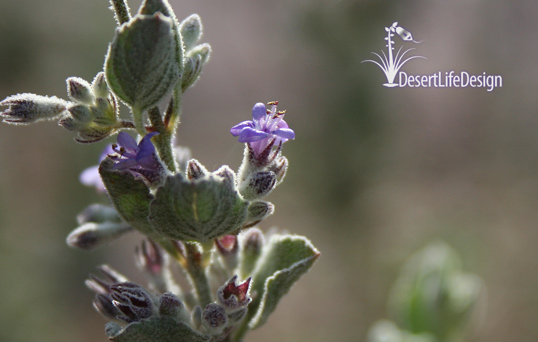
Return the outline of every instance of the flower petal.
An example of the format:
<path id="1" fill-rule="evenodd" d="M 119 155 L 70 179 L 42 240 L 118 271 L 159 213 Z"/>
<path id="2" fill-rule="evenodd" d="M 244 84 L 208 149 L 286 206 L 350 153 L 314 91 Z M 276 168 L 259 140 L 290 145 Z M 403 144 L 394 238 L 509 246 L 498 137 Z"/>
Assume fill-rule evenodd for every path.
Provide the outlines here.
<path id="1" fill-rule="evenodd" d="M 234 126 L 230 129 L 230 131 L 233 136 L 237 136 L 241 133 L 243 129 L 247 127 L 251 127 L 251 129 L 254 125 L 252 121 L 244 121 Z"/>
<path id="2" fill-rule="evenodd" d="M 265 104 L 261 103 L 256 103 L 253 108 L 252 110 L 252 114 L 254 121 L 258 121 L 259 120 L 267 114 L 267 112 Z"/>
<path id="3" fill-rule="evenodd" d="M 276 130 L 272 133 L 283 139 L 289 140 L 293 140 L 295 137 L 295 133 L 292 129 L 286 128 L 280 128 Z"/>
<path id="4" fill-rule="evenodd" d="M 251 127 L 246 127 L 240 133 L 238 141 L 241 142 L 252 142 L 261 140 L 269 136 L 269 133 L 268 133 L 250 128 Z"/>
<path id="5" fill-rule="evenodd" d="M 136 151 L 137 147 L 137 144 L 135 139 L 133 138 L 128 134 L 124 132 L 120 132 L 118 135 L 117 140 L 118 145 L 122 147 L 126 150 L 132 152 Z"/>

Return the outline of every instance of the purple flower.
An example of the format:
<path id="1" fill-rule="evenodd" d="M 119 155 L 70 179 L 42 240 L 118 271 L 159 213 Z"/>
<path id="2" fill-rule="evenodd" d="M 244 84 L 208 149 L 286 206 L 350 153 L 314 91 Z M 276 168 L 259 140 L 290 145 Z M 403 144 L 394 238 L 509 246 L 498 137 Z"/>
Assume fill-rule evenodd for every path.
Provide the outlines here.
<path id="1" fill-rule="evenodd" d="M 96 188 L 97 192 L 101 193 L 105 193 L 106 191 L 105 187 L 100 176 L 98 169 L 100 165 L 95 165 L 86 169 L 80 174 L 79 179 L 82 184 L 88 186 Z M 114 151 L 111 144 L 109 144 L 104 149 L 100 156 L 99 162 L 106 158 L 107 155 L 114 153 Z"/>
<path id="2" fill-rule="evenodd" d="M 267 110 L 263 103 L 256 103 L 253 108 L 252 112 L 253 120 L 242 122 L 232 127 L 230 131 L 233 136 L 239 136 L 238 141 L 248 143 L 255 154 L 259 155 L 270 145 L 278 145 L 288 140 L 296 138 L 294 132 L 283 119 L 285 111 L 277 111 L 277 101 L 267 103 L 271 106 L 271 110 Z"/>
<path id="3" fill-rule="evenodd" d="M 119 132 L 117 140 L 117 145 L 113 145 L 112 148 L 117 154 L 110 157 L 116 162 L 113 168 L 117 170 L 123 170 L 128 171 L 137 176 L 142 176 L 151 184 L 159 183 L 165 172 L 165 170 L 157 156 L 155 148 L 150 139 L 159 133 L 151 132 L 144 136 L 139 143 L 127 133 Z"/>

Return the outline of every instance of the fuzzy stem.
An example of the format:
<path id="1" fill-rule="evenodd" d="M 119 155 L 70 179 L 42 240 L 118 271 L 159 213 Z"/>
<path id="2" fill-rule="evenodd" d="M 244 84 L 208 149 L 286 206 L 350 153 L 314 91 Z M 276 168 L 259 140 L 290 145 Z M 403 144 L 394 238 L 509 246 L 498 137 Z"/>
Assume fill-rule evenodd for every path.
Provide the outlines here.
<path id="1" fill-rule="evenodd" d="M 143 111 L 138 108 L 134 107 L 132 109 L 134 125 L 137 132 L 137 133 L 143 137 L 147 134 L 147 131 L 144 124 L 143 119 Z"/>
<path id="2" fill-rule="evenodd" d="M 111 4 L 115 14 L 115 18 L 118 23 L 118 25 L 121 25 L 131 20 L 131 17 L 129 8 L 126 0 L 110 0 Z"/>
<path id="3" fill-rule="evenodd" d="M 204 264 L 204 259 L 202 251 L 199 248 L 197 243 L 187 242 L 185 244 L 185 248 L 187 256 L 187 264 L 186 270 L 190 277 L 197 294 L 199 305 L 203 308 L 213 301 L 211 294 L 210 286 L 205 272 L 206 268 Z"/>
<path id="4" fill-rule="evenodd" d="M 148 112 L 149 118 L 154 130 L 156 130 L 160 135 L 155 136 L 153 140 L 159 152 L 159 155 L 162 161 L 167 165 L 168 169 L 172 172 L 176 172 L 177 166 L 175 161 L 172 143 L 172 135 L 166 128 L 162 120 L 160 111 L 159 111 L 158 107 L 152 107 Z"/>

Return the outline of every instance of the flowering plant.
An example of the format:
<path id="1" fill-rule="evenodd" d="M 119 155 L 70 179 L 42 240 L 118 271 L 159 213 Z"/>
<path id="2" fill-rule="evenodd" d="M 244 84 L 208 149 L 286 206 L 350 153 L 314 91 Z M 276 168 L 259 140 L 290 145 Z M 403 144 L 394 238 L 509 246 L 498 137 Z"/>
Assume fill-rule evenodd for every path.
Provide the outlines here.
<path id="1" fill-rule="evenodd" d="M 95 293 L 94 307 L 109 320 L 105 330 L 110 340 L 122 342 L 242 341 L 246 331 L 262 326 L 292 285 L 309 269 L 320 254 L 306 237 L 278 233 L 264 234 L 256 225 L 274 212 L 274 205 L 262 199 L 283 181 L 289 162 L 282 154 L 282 143 L 295 138 L 294 132 L 283 119 L 285 111 L 277 111 L 277 102 L 269 102 L 270 109 L 260 102 L 252 110 L 253 120 L 233 126 L 230 132 L 246 145 L 243 162 L 237 173 L 225 165 L 211 173 L 184 148 L 173 145 L 181 111 L 182 96 L 198 79 L 211 51 L 210 44 L 199 44 L 202 32 L 201 18 L 195 14 L 179 22 L 167 0 L 144 0 L 133 17 L 125 0 L 111 0 L 118 27 L 105 59 L 104 69 L 90 82 L 77 77 L 67 78 L 68 100 L 32 94 L 18 94 L 4 99 L 0 105 L 9 107 L 0 113 L 4 123 L 28 124 L 45 120 L 58 120 L 59 125 L 77 134 L 75 140 L 80 143 L 95 143 L 117 134 L 117 143 L 107 147 L 101 156 L 99 165 L 86 169 L 80 176 L 82 182 L 107 195 L 111 205 L 91 204 L 77 218 L 79 225 L 66 239 L 71 247 L 91 250 L 112 241 L 129 232 L 137 230 L 146 236 L 136 252 L 137 267 L 148 277 L 147 287 L 132 282 L 108 265 L 99 266 L 100 276 L 91 275 L 85 285 Z M 171 267 L 175 264 L 182 268 L 192 286 L 182 289 L 171 276 Z M 120 118 L 120 102 L 130 109 L 130 119 Z M 128 134 L 127 130 L 136 131 L 137 139 Z"/>

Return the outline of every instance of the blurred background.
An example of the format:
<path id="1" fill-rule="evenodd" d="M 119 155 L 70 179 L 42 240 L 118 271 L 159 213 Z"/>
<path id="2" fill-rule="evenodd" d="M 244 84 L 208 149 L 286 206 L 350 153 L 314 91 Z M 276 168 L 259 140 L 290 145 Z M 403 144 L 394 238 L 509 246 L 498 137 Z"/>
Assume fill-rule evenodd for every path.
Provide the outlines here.
<path id="1" fill-rule="evenodd" d="M 480 275 L 486 287 L 468 330 L 467 342 L 538 341 L 538 124 L 538 38 L 538 2 L 531 0 L 509 1 L 496 0 L 412 1 L 295 0 L 247 1 L 170 0 L 179 19 L 198 12 L 204 24 L 203 42 L 209 42 L 214 50 L 199 82 L 186 94 L 177 143 L 190 146 L 195 157 L 212 170 L 225 163 L 237 170 L 244 148 L 229 134 L 229 127 L 250 118 L 253 103 L 279 100 L 279 109 L 287 109 L 286 120 L 296 133 L 296 140 L 285 145 L 284 152 L 291 164 L 285 183 L 267 198 L 277 206 L 275 214 L 260 225 L 264 231 L 273 226 L 309 237 L 323 254 L 311 271 L 295 285 L 265 326 L 247 335 L 246 341 L 273 341 L 288 342 L 365 341 L 369 327 L 379 319 L 390 318 L 387 308 L 388 295 L 406 258 L 433 240 L 444 240 L 462 256 L 464 270 Z M 134 267 L 133 251 L 142 236 L 134 234 L 91 253 L 70 249 L 64 242 L 68 233 L 76 227 L 75 215 L 91 203 L 108 201 L 77 182 L 80 171 L 96 163 L 104 144 L 80 145 L 73 142 L 74 135 L 51 122 L 27 126 L 0 125 L 0 341 L 11 342 L 106 341 L 103 318 L 90 306 L 93 296 L 83 282 L 96 266 L 106 262 L 133 279 L 143 281 Z M 76 75 L 90 81 L 102 67 L 107 47 L 116 27 L 107 0 L 1 0 L 0 5 L 0 99 L 23 91 L 66 98 L 65 78 Z M 503 75 L 503 87 L 489 92 L 482 88 L 427 89 L 382 87 L 385 77 L 376 65 L 361 62 L 384 48 L 385 28 L 395 21 L 412 33 L 415 40 L 424 40 L 413 53 L 428 59 L 414 60 L 402 67 L 410 75 L 452 70 Z M 133 13 L 141 1 L 130 1 Z"/>

